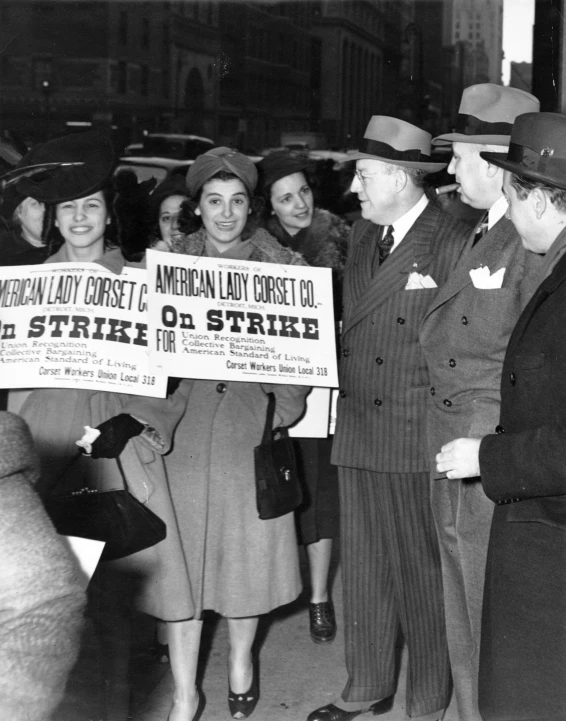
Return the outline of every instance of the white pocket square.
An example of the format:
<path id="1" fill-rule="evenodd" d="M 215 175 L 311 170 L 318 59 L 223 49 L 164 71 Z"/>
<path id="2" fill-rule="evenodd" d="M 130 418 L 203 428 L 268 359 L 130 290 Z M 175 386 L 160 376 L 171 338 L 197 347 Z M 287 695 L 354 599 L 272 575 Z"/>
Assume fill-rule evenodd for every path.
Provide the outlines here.
<path id="1" fill-rule="evenodd" d="M 433 288 L 437 287 L 437 285 L 430 275 L 424 276 L 417 272 L 411 272 L 409 275 L 407 284 L 404 289 L 410 290 L 412 289 Z"/>
<path id="2" fill-rule="evenodd" d="M 506 268 L 502 268 L 490 275 L 489 267 L 483 266 L 469 271 L 474 287 L 481 289 L 493 289 L 502 288 L 503 280 Z"/>

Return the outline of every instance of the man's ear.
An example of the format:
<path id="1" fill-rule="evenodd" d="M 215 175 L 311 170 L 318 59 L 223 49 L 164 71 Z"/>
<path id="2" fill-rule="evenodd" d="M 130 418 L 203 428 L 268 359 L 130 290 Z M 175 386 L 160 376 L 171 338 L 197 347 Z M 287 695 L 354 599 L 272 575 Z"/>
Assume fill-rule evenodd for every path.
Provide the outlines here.
<path id="1" fill-rule="evenodd" d="M 531 192 L 528 199 L 532 204 L 532 206 L 538 220 L 541 218 L 546 210 L 549 200 L 543 190 L 539 188 L 534 188 Z"/>
<path id="2" fill-rule="evenodd" d="M 503 169 L 487 161 L 486 160 L 487 164 L 486 174 L 488 178 L 494 178 L 500 171 L 501 175 L 501 179 L 503 182 Z"/>
<path id="3" fill-rule="evenodd" d="M 399 166 L 394 170 L 395 176 L 395 180 L 396 188 L 397 192 L 401 192 L 407 186 L 408 180 L 408 176 L 403 167 Z"/>

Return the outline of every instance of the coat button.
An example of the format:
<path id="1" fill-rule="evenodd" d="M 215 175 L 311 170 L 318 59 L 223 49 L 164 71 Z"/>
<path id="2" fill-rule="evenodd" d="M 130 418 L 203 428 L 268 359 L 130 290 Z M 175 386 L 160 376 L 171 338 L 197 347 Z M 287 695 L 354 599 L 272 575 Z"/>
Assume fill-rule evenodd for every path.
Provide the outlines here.
<path id="1" fill-rule="evenodd" d="M 397 323 L 401 325 L 403 325 L 405 323 L 405 319 L 401 317 L 397 318 Z"/>
<path id="2" fill-rule="evenodd" d="M 495 429 L 496 434 L 501 434 L 505 433 L 505 429 L 501 425 L 497 425 Z"/>
<path id="3" fill-rule="evenodd" d="M 383 364 L 383 359 L 381 357 L 377 357 L 375 360 L 375 362 L 379 365 Z"/>
<path id="4" fill-rule="evenodd" d="M 516 377 L 514 373 L 515 372 L 511 372 L 509 376 L 510 381 L 511 385 L 513 385 L 514 386 L 516 382 Z"/>
<path id="5" fill-rule="evenodd" d="M 374 400 L 374 405 L 379 406 L 383 405 L 382 404 L 382 400 L 378 398 Z"/>
<path id="6" fill-rule="evenodd" d="M 345 398 L 346 394 L 347 393 L 343 390 L 341 390 L 339 391 L 339 395 L 341 398 Z"/>
<path id="7" fill-rule="evenodd" d="M 450 359 L 449 362 L 449 366 L 453 368 L 454 367 L 456 366 L 456 360 L 454 359 Z"/>
<path id="8" fill-rule="evenodd" d="M 462 316 L 461 320 L 462 324 L 466 325 L 468 324 L 468 320 L 466 316 Z"/>
<path id="9" fill-rule="evenodd" d="M 226 384 L 224 383 L 218 383 L 216 387 L 216 391 L 219 393 L 225 393 L 227 388 Z"/>
<path id="10" fill-rule="evenodd" d="M 436 391 L 434 387 L 431 387 L 430 390 L 431 395 L 434 396 Z"/>
<path id="11" fill-rule="evenodd" d="M 342 352 L 343 357 L 348 357 L 350 353 L 350 350 L 348 349 L 344 349 Z"/>
<path id="12" fill-rule="evenodd" d="M 443 403 L 445 406 L 450 407 L 452 406 L 452 402 L 448 399 L 444 399 L 443 402 Z"/>

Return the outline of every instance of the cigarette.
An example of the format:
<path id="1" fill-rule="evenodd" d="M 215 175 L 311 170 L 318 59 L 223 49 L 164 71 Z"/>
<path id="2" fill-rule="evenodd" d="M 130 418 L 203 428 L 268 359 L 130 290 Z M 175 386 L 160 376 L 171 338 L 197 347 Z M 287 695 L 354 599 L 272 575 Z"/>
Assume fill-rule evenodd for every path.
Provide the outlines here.
<path id="1" fill-rule="evenodd" d="M 438 187 L 436 190 L 437 195 L 440 195 L 452 192 L 460 187 L 460 183 L 455 183 L 444 186 Z"/>

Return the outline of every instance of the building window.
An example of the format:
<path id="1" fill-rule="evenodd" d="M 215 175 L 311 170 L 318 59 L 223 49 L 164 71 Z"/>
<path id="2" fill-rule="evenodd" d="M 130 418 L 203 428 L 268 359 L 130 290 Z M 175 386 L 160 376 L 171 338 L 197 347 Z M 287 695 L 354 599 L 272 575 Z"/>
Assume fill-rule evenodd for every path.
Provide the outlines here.
<path id="1" fill-rule="evenodd" d="M 149 96 L 149 69 L 147 65 L 142 65 L 141 68 L 140 93 L 143 96 Z"/>
<path id="2" fill-rule="evenodd" d="M 118 28 L 119 42 L 125 46 L 128 42 L 128 17 L 126 11 L 120 11 L 119 16 L 119 23 Z"/>
<path id="3" fill-rule="evenodd" d="M 150 24 L 148 19 L 144 18 L 142 21 L 142 48 L 149 49 L 150 45 Z"/>
<path id="4" fill-rule="evenodd" d="M 117 88 L 119 94 L 126 94 L 127 90 L 127 63 L 122 61 L 118 62 L 118 77 Z"/>

